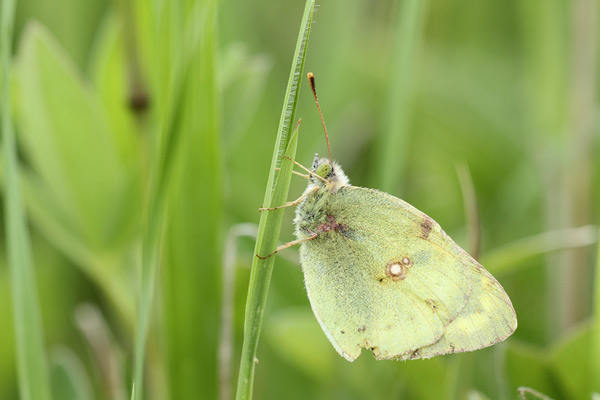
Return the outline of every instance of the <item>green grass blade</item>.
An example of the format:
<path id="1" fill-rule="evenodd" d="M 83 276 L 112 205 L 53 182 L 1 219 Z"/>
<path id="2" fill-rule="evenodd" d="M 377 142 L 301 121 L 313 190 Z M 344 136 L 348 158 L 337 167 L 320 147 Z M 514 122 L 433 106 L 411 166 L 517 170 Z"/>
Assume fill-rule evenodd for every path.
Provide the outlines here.
<path id="1" fill-rule="evenodd" d="M 244 341 L 240 366 L 236 399 L 252 399 L 252 392 L 255 362 L 264 309 L 268 292 L 275 256 L 265 259 L 254 257 L 248 295 L 244 333 Z M 284 209 L 262 212 L 255 249 L 255 254 L 271 254 L 276 248 L 282 220 Z M 271 207 L 284 204 L 287 197 L 293 166 L 290 160 L 285 159 L 273 192 Z M 292 136 L 285 156 L 293 158 L 296 151 L 298 136 L 298 127 Z"/>
<path id="2" fill-rule="evenodd" d="M 475 189 L 470 170 L 466 163 L 461 163 L 456 166 L 457 174 L 463 197 L 464 206 L 468 230 L 469 240 L 468 251 L 474 259 L 479 259 L 480 251 L 480 240 L 481 236 L 479 218 L 479 211 Z"/>
<path id="3" fill-rule="evenodd" d="M 206 101 L 190 117 L 191 110 L 197 94 L 211 99 L 214 94 L 212 71 L 214 59 L 204 57 L 214 53 L 214 27 L 216 3 L 212 1 L 191 3 L 188 8 L 182 8 L 181 3 L 155 3 L 155 40 L 157 44 L 154 77 L 154 90 L 157 107 L 156 113 L 158 130 L 151 173 L 148 204 L 142 240 L 142 256 L 141 289 L 138 306 L 137 331 L 135 346 L 134 379 L 134 399 L 144 399 L 143 377 L 146 347 L 153 304 L 155 283 L 161 258 L 161 250 L 169 200 L 180 194 L 171 182 L 182 165 L 180 161 L 186 157 L 181 155 L 181 148 L 193 142 L 189 149 L 203 147 L 209 156 L 204 160 L 195 153 L 191 158 L 199 158 L 196 162 L 202 164 L 203 172 L 196 176 L 198 185 L 207 174 L 212 183 L 205 186 L 212 195 L 206 197 L 207 203 L 215 203 L 220 193 L 212 193 L 212 188 L 220 185 L 219 174 L 210 174 L 220 163 L 215 146 L 218 134 L 215 101 Z M 200 59 L 203 64 L 200 81 L 190 83 L 187 78 L 199 73 L 193 69 Z M 206 49 L 204 54 L 199 53 L 200 49 Z M 216 347 L 213 352 L 216 364 Z M 218 220 L 216 211 L 213 216 Z M 199 165 L 193 165 L 195 171 Z"/>
<path id="4" fill-rule="evenodd" d="M 142 400 L 144 395 L 144 372 L 145 354 L 154 294 L 154 290 L 160 255 L 160 241 L 162 234 L 165 217 L 165 213 L 168 169 L 169 165 L 168 160 L 176 141 L 171 132 L 171 122 L 168 113 L 164 112 L 161 107 L 169 103 L 170 98 L 162 101 L 158 106 L 157 115 L 158 124 L 153 153 L 154 159 L 151 168 L 147 205 L 144 224 L 142 231 L 142 251 L 139 294 L 137 304 L 137 312 L 133 376 L 132 399 Z M 155 34 L 160 37 L 158 24 Z"/>
<path id="5" fill-rule="evenodd" d="M 568 130 L 566 125 L 567 117 L 566 113 L 568 96 L 567 61 L 569 57 L 567 3 L 556 1 L 537 0 L 518 3 L 519 15 L 522 19 L 523 70 L 528 83 L 524 95 L 525 101 L 525 111 L 528 116 L 528 131 L 532 137 L 528 140 L 536 141 L 536 149 L 533 158 L 538 164 L 537 169 L 542 172 L 544 210 L 553 210 L 545 214 L 546 229 L 551 230 L 564 227 L 570 224 L 564 217 L 562 210 L 568 195 L 562 193 L 566 188 L 561 185 L 562 178 L 568 171 L 563 170 L 565 163 L 554 161 L 564 159 L 568 148 L 566 134 Z M 572 299 L 568 297 L 570 277 L 565 276 L 575 272 L 562 266 L 570 262 L 564 258 L 567 251 L 548 257 L 547 289 L 547 331 L 552 332 L 565 331 L 569 325 L 568 306 L 580 298 Z"/>
<path id="6" fill-rule="evenodd" d="M 282 205 L 287 198 L 292 168 L 291 162 L 284 162 L 276 181 L 276 169 L 285 150 L 285 154 L 293 158 L 295 154 L 298 136 L 296 131 L 287 144 L 292 121 L 294 121 L 297 102 L 314 10 L 314 0 L 307 0 L 303 17 L 301 24 L 284 102 L 263 205 L 269 207 Z M 264 310 L 275 258 L 274 256 L 264 260 L 257 257 L 253 259 L 246 309 L 244 332 L 244 340 L 241 358 L 236 399 L 251 399 L 252 395 L 255 361 Z M 272 211 L 261 213 L 258 234 L 254 253 L 264 255 L 272 253 L 277 245 L 284 209 Z"/>
<path id="7" fill-rule="evenodd" d="M 25 213 L 20 191 L 20 185 L 16 152 L 16 142 L 11 116 L 10 93 L 10 59 L 14 19 L 15 0 L 6 0 L 2 2 L 0 34 L 2 90 L 0 117 L 2 121 L 3 152 L 5 175 L 6 209 L 5 213 L 8 261 L 11 272 L 11 280 L 15 333 L 17 349 L 17 358 L 20 398 L 25 399 L 45 400 L 51 398 L 50 383 L 43 339 L 43 333 L 31 253 L 31 248 L 25 220 Z"/>
<path id="8" fill-rule="evenodd" d="M 178 128 L 181 132 L 177 150 L 173 184 L 170 188 L 160 279 L 163 340 L 166 358 L 169 399 L 195 398 L 198 394 L 198 388 L 202 388 L 202 398 L 217 398 L 217 345 L 220 304 L 219 287 L 221 271 L 221 236 L 223 200 L 219 116 L 220 100 L 216 82 L 216 15 L 217 3 L 213 0 L 201 2 L 202 6 L 184 15 L 191 34 L 189 43 L 184 44 L 186 58 L 185 69 L 182 76 L 182 87 Z"/>
<path id="9" fill-rule="evenodd" d="M 593 311 L 593 315 L 592 319 L 593 323 L 592 331 L 593 331 L 592 337 L 593 339 L 591 353 L 590 383 L 592 391 L 600 393 L 600 242 L 597 247 L 596 261 L 594 285 L 593 286 L 594 296 Z M 599 232 L 599 238 L 600 236 L 600 230 Z"/>
<path id="10" fill-rule="evenodd" d="M 376 173 L 375 182 L 378 188 L 385 191 L 393 192 L 405 168 L 408 155 L 408 146 L 410 114 L 413 89 L 414 76 L 413 72 L 420 43 L 428 2 L 420 0 L 409 0 L 402 2 L 399 11 L 396 41 L 389 88 L 389 105 L 387 111 L 387 125 L 379 141 Z"/>
<path id="11" fill-rule="evenodd" d="M 147 214 L 147 219 L 142 236 L 142 261 L 140 279 L 140 292 L 138 300 L 138 305 L 134 361 L 134 385 L 135 399 L 143 400 L 143 376 L 145 357 L 145 353 L 152 307 L 155 282 L 159 261 L 160 240 L 165 218 L 165 210 L 164 197 L 159 193 L 166 185 L 165 179 L 161 179 L 162 171 L 160 167 L 154 166 L 150 186 L 150 196 Z"/>
<path id="12" fill-rule="evenodd" d="M 579 227 L 554 230 L 516 240 L 495 249 L 483 255 L 480 262 L 491 272 L 498 275 L 510 273 L 521 268 L 527 268 L 528 266 L 525 262 L 528 258 L 545 254 L 548 254 L 566 249 L 578 248 L 593 245 L 598 239 L 598 234 L 597 227 L 592 225 Z"/>
<path id="13" fill-rule="evenodd" d="M 267 298 L 275 256 L 264 259 L 254 257 L 248 292 L 248 299 L 246 303 L 246 318 L 244 326 L 244 342 L 238 382 L 237 399 L 251 399 L 255 360 L 264 309 Z M 265 221 L 264 224 L 259 223 L 258 233 L 255 250 L 255 254 L 271 254 L 276 248 L 282 221 L 284 209 L 261 212 L 261 222 Z M 292 173 L 293 163 L 286 158 L 283 164 L 273 192 L 271 207 L 284 204 L 288 194 Z M 293 158 L 296 153 L 296 147 L 298 143 L 298 128 L 296 128 L 284 156 Z"/>

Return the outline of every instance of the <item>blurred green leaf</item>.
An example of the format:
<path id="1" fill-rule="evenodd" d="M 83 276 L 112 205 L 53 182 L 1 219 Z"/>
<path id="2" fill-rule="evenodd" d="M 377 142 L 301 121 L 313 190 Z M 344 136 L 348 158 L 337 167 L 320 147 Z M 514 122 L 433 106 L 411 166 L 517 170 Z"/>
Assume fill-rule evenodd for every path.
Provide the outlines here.
<path id="1" fill-rule="evenodd" d="M 11 54 L 14 23 L 15 1 L 8 0 L 1 3 L 0 28 L 0 74 L 1 78 L 0 109 L 3 165 L 5 184 L 5 229 L 8 266 L 10 270 L 13 315 L 15 334 L 19 389 L 19 397 L 26 400 L 34 399 L 47 400 L 52 399 L 44 341 L 44 332 L 41 319 L 30 238 L 26 220 L 25 206 L 22 200 L 16 141 L 12 118 L 11 101 L 11 93 L 12 65 Z"/>
<path id="2" fill-rule="evenodd" d="M 593 226 L 582 226 L 584 227 L 571 228 L 551 231 L 520 239 L 497 248 L 483 255 L 481 261 L 493 274 L 505 274 L 513 271 L 517 269 L 526 267 L 525 261 L 534 256 L 550 253 L 565 249 L 588 246 L 592 245 L 598 241 L 598 234 L 597 227 Z"/>
<path id="3" fill-rule="evenodd" d="M 590 369 L 591 390 L 597 393 L 600 393 L 600 242 L 597 246 L 596 260 L 593 291 L 594 298 L 593 311 L 594 313 L 592 317 L 592 339 L 590 357 L 591 368 Z"/>
<path id="4" fill-rule="evenodd" d="M 253 133 L 247 129 L 250 121 L 255 115 L 265 91 L 268 74 L 272 67 L 272 62 L 269 56 L 263 54 L 255 55 L 249 53 L 249 49 L 241 43 L 234 43 L 221 51 L 218 61 L 218 84 L 223 100 L 223 109 L 228 111 L 221 116 L 221 122 L 224 140 L 224 148 L 228 149 L 225 155 L 230 157 L 234 154 L 235 148 L 239 146 L 243 136 Z"/>
<path id="5" fill-rule="evenodd" d="M 414 72 L 419 56 L 419 49 L 421 45 L 424 23 L 428 8 L 428 1 L 422 0 L 405 0 L 398 6 L 398 14 L 395 29 L 395 35 L 392 53 L 393 57 L 390 70 L 386 119 L 386 126 L 383 133 L 379 135 L 379 145 L 376 159 L 378 163 L 377 168 L 373 169 L 376 179 L 376 186 L 382 190 L 391 192 L 403 174 L 406 167 L 409 152 L 408 145 L 410 136 L 409 130 L 414 92 Z"/>
<path id="6" fill-rule="evenodd" d="M 136 163 L 140 161 L 138 154 L 146 143 L 146 139 L 136 124 L 134 111 L 131 106 L 130 99 L 131 78 L 128 73 L 131 69 L 127 64 L 125 42 L 123 17 L 111 12 L 106 15 L 100 26 L 94 42 L 89 60 L 88 69 L 91 81 L 98 98 L 101 100 L 112 135 L 118 142 L 118 146 L 131 164 L 132 169 L 136 170 Z M 132 189 L 140 190 L 138 186 Z M 133 183 L 139 184 L 139 180 Z"/>
<path id="7" fill-rule="evenodd" d="M 163 315 L 165 319 L 164 334 L 169 383 L 168 388 L 170 399 L 187 398 L 201 387 L 202 397 L 216 398 L 218 393 L 217 364 L 217 341 L 219 332 L 222 231 L 222 169 L 220 134 L 220 99 L 216 77 L 216 24 L 217 2 L 199 2 L 192 13 L 178 15 L 183 21 L 180 53 L 171 65 L 167 64 L 164 68 L 173 68 L 180 62 L 181 69 L 173 73 L 181 73 L 179 97 L 169 104 L 173 118 L 169 133 L 179 139 L 170 162 L 173 166 L 173 186 L 169 188 L 161 277 Z"/>
<path id="8" fill-rule="evenodd" d="M 476 391 L 469 391 L 467 395 L 467 400 L 490 400 L 490 398 L 484 394 L 480 392 Z"/>
<path id="9" fill-rule="evenodd" d="M 55 399 L 68 400 L 91 400 L 94 398 L 90 380 L 86 373 L 85 368 L 78 356 L 70 349 L 65 347 L 56 347 L 51 354 L 51 371 L 53 395 Z"/>
<path id="10" fill-rule="evenodd" d="M 16 77 L 17 121 L 22 144 L 30 167 L 22 173 L 25 199 L 35 224 L 45 237 L 92 277 L 106 293 L 126 322 L 130 322 L 133 303 L 127 287 L 126 269 L 118 269 L 123 263 L 132 263 L 128 248 L 136 238 L 136 228 L 140 219 L 141 181 L 139 161 L 140 152 L 124 144 L 133 140 L 132 132 L 117 132 L 110 129 L 104 109 L 96 93 L 89 87 L 51 36 L 42 26 L 32 23 L 27 28 L 22 40 L 17 61 L 18 71 Z M 129 135 L 129 139 L 117 138 L 117 134 Z"/>
<path id="11" fill-rule="evenodd" d="M 316 320 L 314 315 L 308 307 L 300 309 L 288 309 L 280 311 L 276 314 L 270 315 L 269 321 L 265 325 L 266 337 L 270 344 L 281 357 L 315 380 L 326 382 L 333 379 L 335 362 L 339 357 L 327 339 Z"/>
<path id="12" fill-rule="evenodd" d="M 78 68 L 84 68 L 90 45 L 99 23 L 110 1 L 106 0 L 94 0 L 83 2 L 76 0 L 59 0 L 55 2 L 49 2 L 34 0 L 20 0 L 17 9 L 17 26 L 19 32 L 28 23 L 33 20 L 38 21 L 51 30 L 60 43 L 68 52 Z"/>
<path id="13" fill-rule="evenodd" d="M 591 349 L 593 344 L 594 333 L 591 325 L 587 323 L 575 328 L 554 345 L 550 353 L 550 363 L 551 369 L 555 375 L 557 381 L 563 389 L 565 398 L 574 398 L 581 399 L 590 397 L 592 392 L 592 381 L 597 382 L 600 377 L 591 375 L 590 370 L 592 367 Z"/>
<path id="14" fill-rule="evenodd" d="M 139 173 L 136 167 L 137 154 L 125 151 L 124 140 L 118 138 L 117 133 L 131 135 L 131 132 L 112 131 L 108 125 L 105 112 L 95 92 L 87 86 L 47 31 L 38 24 L 29 24 L 26 30 L 19 51 L 18 69 L 16 85 L 19 91 L 18 124 L 21 142 L 37 178 L 31 183 L 49 206 L 46 217 L 70 233 L 71 239 L 98 251 L 108 251 L 132 236 L 139 214 L 130 212 L 139 202 Z"/>
<path id="15" fill-rule="evenodd" d="M 506 359 L 508 378 L 513 388 L 523 386 L 532 387 L 554 396 L 561 393 L 558 388 L 549 369 L 549 365 L 546 359 L 544 352 L 531 346 L 521 345 L 513 342 L 508 348 Z"/>

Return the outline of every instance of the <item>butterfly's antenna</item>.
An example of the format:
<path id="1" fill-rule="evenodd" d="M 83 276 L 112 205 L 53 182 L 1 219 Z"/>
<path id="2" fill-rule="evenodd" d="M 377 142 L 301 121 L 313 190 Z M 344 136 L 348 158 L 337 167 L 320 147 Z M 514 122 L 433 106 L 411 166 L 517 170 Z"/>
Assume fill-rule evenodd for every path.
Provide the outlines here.
<path id="1" fill-rule="evenodd" d="M 316 91 L 314 75 L 311 71 L 307 75 L 316 103 L 325 133 L 328 150 L 329 155 L 329 159 L 331 162 L 331 152 L 328 135 L 327 130 L 322 113 L 319 103 Z"/>

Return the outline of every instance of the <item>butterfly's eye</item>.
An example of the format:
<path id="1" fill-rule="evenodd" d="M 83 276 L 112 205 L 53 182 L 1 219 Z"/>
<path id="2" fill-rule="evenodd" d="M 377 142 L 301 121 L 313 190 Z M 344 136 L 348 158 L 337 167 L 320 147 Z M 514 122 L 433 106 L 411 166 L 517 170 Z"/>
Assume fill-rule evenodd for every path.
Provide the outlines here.
<path id="1" fill-rule="evenodd" d="M 325 178 L 328 176 L 332 169 L 332 167 L 331 165 L 327 163 L 322 163 L 324 164 L 319 165 L 316 171 L 315 171 L 317 175 L 321 176 L 321 177 Z"/>

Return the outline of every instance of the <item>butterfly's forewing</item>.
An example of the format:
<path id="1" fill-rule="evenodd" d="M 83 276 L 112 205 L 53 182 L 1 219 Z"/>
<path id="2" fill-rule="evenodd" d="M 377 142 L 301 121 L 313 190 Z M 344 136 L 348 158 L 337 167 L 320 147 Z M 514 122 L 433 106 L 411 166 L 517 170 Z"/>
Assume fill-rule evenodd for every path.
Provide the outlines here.
<path id="1" fill-rule="evenodd" d="M 465 252 L 452 241 L 433 220 L 400 199 L 375 190 L 346 186 L 327 198 L 322 211 L 334 218 L 338 228 L 327 232 L 321 232 L 318 237 L 303 244 L 300 251 L 307 289 L 313 310 L 326 334 L 338 352 L 348 360 L 353 360 L 360 355 L 361 347 L 371 349 L 376 358 L 418 358 L 459 351 L 472 350 L 486 346 L 507 336 L 513 331 L 516 321 L 510 301 L 498 283 Z M 390 266 L 395 264 L 402 270 L 399 275 L 390 274 Z"/>

